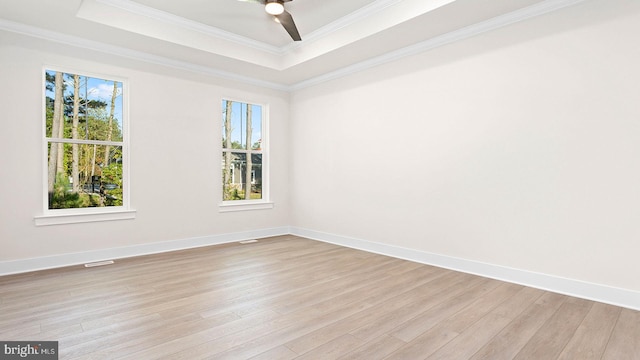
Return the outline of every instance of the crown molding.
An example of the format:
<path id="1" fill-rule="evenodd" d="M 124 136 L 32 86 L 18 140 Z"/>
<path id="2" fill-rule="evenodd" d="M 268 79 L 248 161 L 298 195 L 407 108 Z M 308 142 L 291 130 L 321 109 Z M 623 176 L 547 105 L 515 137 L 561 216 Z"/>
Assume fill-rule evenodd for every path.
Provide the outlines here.
<path id="1" fill-rule="evenodd" d="M 281 50 L 285 53 L 298 49 L 310 43 L 321 39 L 341 29 L 358 22 L 372 15 L 387 9 L 392 6 L 401 2 L 403 0 L 377 0 L 353 12 L 330 23 L 306 35 L 305 34 L 304 42 L 296 43 L 294 42 L 283 47 Z"/>
<path id="2" fill-rule="evenodd" d="M 243 83 L 281 91 L 289 91 L 289 86 L 278 83 L 270 82 L 209 67 L 172 59 L 126 48 L 120 47 L 48 30 L 2 19 L 0 19 L 0 30 L 3 30 L 28 36 L 58 43 L 131 59 L 201 74 L 209 75 L 232 81 L 238 81 Z"/>
<path id="3" fill-rule="evenodd" d="M 211 26 L 207 25 L 178 16 L 128 0 L 94 0 L 104 5 L 109 6 L 123 10 L 127 12 L 142 16 L 161 22 L 186 29 L 199 32 L 209 36 L 223 39 L 233 43 L 276 55 L 284 55 L 285 49 L 239 35 Z"/>
<path id="4" fill-rule="evenodd" d="M 518 10 L 438 36 L 422 42 L 393 51 L 361 62 L 356 63 L 322 75 L 299 82 L 289 87 L 289 91 L 295 91 L 299 90 L 343 77 L 371 68 L 424 52 L 455 42 L 462 40 L 506 26 L 558 10 L 583 2 L 584 0 L 546 0 L 546 1 Z"/>
<path id="5" fill-rule="evenodd" d="M 197 31 L 204 34 L 223 39 L 244 46 L 276 55 L 282 55 L 305 46 L 310 43 L 323 38 L 343 28 L 360 21 L 374 14 L 385 10 L 403 1 L 404 0 L 377 0 L 306 35 L 304 41 L 299 43 L 293 42 L 282 47 L 278 47 L 229 32 L 221 29 L 184 18 L 158 9 L 143 5 L 131 0 L 93 0 L 104 5 L 120 9 L 124 11 L 189 30 Z"/>
<path id="6" fill-rule="evenodd" d="M 171 59 L 138 51 L 102 43 L 6 20 L 0 19 L 0 29 L 29 36 L 119 56 L 197 73 L 209 75 L 225 79 L 276 90 L 289 92 L 296 91 L 353 74 L 371 68 L 434 49 L 442 46 L 509 25 L 584 2 L 586 0 L 547 0 L 540 3 L 518 10 L 432 38 L 428 40 L 406 47 L 314 77 L 290 85 L 262 80 L 214 68 Z M 388 6 L 395 0 L 384 0 Z"/>

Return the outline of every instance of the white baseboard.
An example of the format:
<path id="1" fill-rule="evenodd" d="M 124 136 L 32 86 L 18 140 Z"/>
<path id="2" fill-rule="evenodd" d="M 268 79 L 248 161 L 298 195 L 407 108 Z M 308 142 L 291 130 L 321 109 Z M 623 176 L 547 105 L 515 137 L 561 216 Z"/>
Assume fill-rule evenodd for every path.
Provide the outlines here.
<path id="1" fill-rule="evenodd" d="M 567 295 L 633 309 L 640 310 L 640 292 L 534 272 L 431 253 L 333 234 L 297 227 L 284 226 L 273 228 L 192 238 L 76 253 L 0 262 L 0 276 L 117 259 L 222 244 L 289 234 L 393 257 L 477 275 Z"/>
<path id="2" fill-rule="evenodd" d="M 185 239 L 160 242 L 130 246 L 59 255 L 0 262 L 0 276 L 76 265 L 131 257 L 200 247 L 241 241 L 245 240 L 290 234 L 290 227 L 282 227 L 216 235 Z"/>
<path id="3" fill-rule="evenodd" d="M 637 310 L 640 310 L 640 292 L 597 284 L 545 274 L 458 258 L 436 254 L 384 244 L 296 227 L 291 227 L 291 234 L 307 238 L 393 257 L 449 269 L 527 286 L 553 292 Z"/>

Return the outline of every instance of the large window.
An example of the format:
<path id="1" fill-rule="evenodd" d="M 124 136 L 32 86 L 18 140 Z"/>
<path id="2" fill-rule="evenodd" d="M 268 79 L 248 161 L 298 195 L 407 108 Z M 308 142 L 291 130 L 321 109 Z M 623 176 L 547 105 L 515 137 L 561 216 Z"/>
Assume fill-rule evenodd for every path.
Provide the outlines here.
<path id="1" fill-rule="evenodd" d="M 122 81 L 46 69 L 45 74 L 44 89 L 46 165 L 46 185 L 45 214 L 75 214 L 86 213 L 90 208 L 114 209 L 126 208 L 128 204 L 126 185 L 126 158 L 124 88 Z"/>
<path id="2" fill-rule="evenodd" d="M 263 201 L 267 200 L 266 176 L 265 125 L 264 106 L 228 100 L 222 100 L 222 196 L 225 203 L 238 203 Z"/>

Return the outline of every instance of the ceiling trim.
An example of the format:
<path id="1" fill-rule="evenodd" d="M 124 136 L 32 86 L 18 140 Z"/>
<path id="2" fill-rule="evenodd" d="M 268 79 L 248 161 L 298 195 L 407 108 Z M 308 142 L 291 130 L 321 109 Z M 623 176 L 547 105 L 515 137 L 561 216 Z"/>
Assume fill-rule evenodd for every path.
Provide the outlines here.
<path id="1" fill-rule="evenodd" d="M 402 1 L 403 0 L 377 0 L 353 12 L 330 23 L 310 33 L 305 35 L 304 42 L 293 42 L 281 48 L 281 52 L 285 53 L 300 48 L 310 43 L 321 39 L 341 29 L 365 19 L 374 14 L 382 11 Z"/>
<path id="2" fill-rule="evenodd" d="M 94 0 L 104 5 L 113 7 L 134 14 L 145 17 L 189 30 L 197 31 L 207 35 L 223 39 L 244 46 L 276 55 L 282 55 L 305 46 L 312 42 L 319 40 L 341 29 L 365 19 L 374 14 L 384 10 L 403 1 L 404 0 L 377 0 L 310 33 L 305 35 L 304 42 L 293 42 L 282 47 L 275 46 L 226 31 L 219 28 L 207 25 L 194 21 L 151 7 L 137 3 L 131 0 Z"/>
<path id="3" fill-rule="evenodd" d="M 134 14 L 183 28 L 189 30 L 197 31 L 213 37 L 221 38 L 237 44 L 276 55 L 282 55 L 286 51 L 282 48 L 275 46 L 239 35 L 211 26 L 194 21 L 134 2 L 130 0 L 95 0 L 96 2 L 123 10 Z"/>
<path id="4" fill-rule="evenodd" d="M 289 91 L 295 91 L 316 85 L 343 77 L 371 68 L 424 52 L 455 42 L 462 40 L 506 26 L 583 2 L 584 0 L 546 0 L 546 1 L 536 4 L 475 24 L 444 34 L 416 44 L 412 45 L 363 61 L 359 62 L 319 76 L 299 82 L 289 87 Z"/>
<path id="5" fill-rule="evenodd" d="M 0 18 L 0 29 L 11 32 L 77 47 L 126 58 L 188 71 L 201 74 L 210 75 L 228 80 L 237 81 L 250 85 L 254 85 L 281 91 L 290 91 L 290 86 L 282 84 L 258 79 L 209 67 L 172 59 L 143 52 L 99 42 L 36 27 L 6 20 Z"/>
<path id="6" fill-rule="evenodd" d="M 337 19 L 304 36 L 305 40 L 301 42 L 290 42 L 280 47 L 233 33 L 129 0 L 83 0 L 75 16 L 83 19 L 147 36 L 265 67 L 278 71 L 282 71 L 356 42 L 408 20 L 439 8 L 457 0 L 375 0 L 363 7 Z"/>
<path id="7" fill-rule="evenodd" d="M 405 57 L 414 55 L 502 27 L 584 2 L 586 0 L 546 0 L 540 3 L 518 10 L 457 30 L 430 39 L 386 54 L 363 61 L 290 85 L 261 80 L 255 78 L 213 68 L 167 58 L 69 35 L 6 20 L 0 19 L 0 29 L 29 36 L 128 58 L 217 77 L 281 91 L 295 91 L 336 79 L 380 65 L 398 60 Z"/>

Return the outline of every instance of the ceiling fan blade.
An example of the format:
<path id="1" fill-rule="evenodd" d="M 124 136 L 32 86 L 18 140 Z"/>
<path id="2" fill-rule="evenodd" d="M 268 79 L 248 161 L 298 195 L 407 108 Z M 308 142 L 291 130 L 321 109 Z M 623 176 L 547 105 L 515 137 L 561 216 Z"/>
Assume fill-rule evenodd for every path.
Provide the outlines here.
<path id="1" fill-rule="evenodd" d="M 285 11 L 279 15 L 275 15 L 275 17 L 278 21 L 285 29 L 289 34 L 294 41 L 301 41 L 301 38 L 292 16 L 291 14 Z"/>

